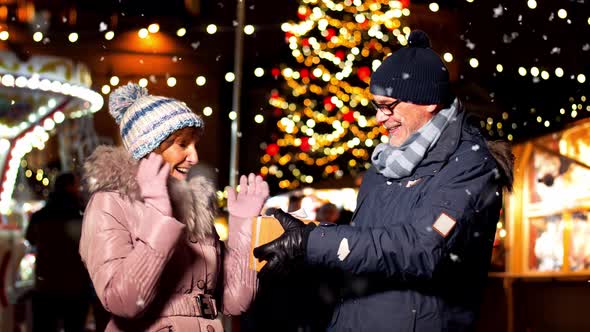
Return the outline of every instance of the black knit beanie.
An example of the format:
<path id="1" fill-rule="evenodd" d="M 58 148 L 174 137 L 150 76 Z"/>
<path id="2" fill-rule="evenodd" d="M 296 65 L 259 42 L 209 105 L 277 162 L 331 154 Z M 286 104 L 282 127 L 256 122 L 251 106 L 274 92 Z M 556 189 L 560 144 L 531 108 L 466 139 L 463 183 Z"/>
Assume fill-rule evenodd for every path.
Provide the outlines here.
<path id="1" fill-rule="evenodd" d="M 413 30 L 408 39 L 409 46 L 396 51 L 386 58 L 372 75 L 370 83 L 370 92 L 374 95 L 386 96 L 415 104 L 425 105 L 438 104 L 446 104 L 450 101 L 449 76 L 448 71 L 442 60 L 430 47 L 430 42 L 426 33 L 419 30 Z"/>

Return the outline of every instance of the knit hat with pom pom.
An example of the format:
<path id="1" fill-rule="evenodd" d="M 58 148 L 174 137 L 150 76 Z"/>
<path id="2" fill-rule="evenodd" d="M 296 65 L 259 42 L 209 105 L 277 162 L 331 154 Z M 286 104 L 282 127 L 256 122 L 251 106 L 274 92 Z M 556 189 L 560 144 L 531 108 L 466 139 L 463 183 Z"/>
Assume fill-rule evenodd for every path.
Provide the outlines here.
<path id="1" fill-rule="evenodd" d="M 449 85 L 449 74 L 447 68 L 441 59 L 430 47 L 430 40 L 425 32 L 418 30 L 413 30 L 408 38 L 409 46 L 396 51 L 386 58 L 372 75 L 370 83 L 370 92 L 374 95 L 386 96 L 415 104 L 425 105 L 438 104 L 447 104 L 452 100 Z"/>
<path id="2" fill-rule="evenodd" d="M 109 111 L 119 126 L 123 143 L 134 159 L 138 160 L 151 152 L 159 146 L 169 135 L 178 130 L 187 127 L 204 128 L 204 121 L 189 109 L 185 103 L 171 98 L 149 95 L 147 89 L 132 83 L 128 83 L 112 92 L 109 97 Z"/>

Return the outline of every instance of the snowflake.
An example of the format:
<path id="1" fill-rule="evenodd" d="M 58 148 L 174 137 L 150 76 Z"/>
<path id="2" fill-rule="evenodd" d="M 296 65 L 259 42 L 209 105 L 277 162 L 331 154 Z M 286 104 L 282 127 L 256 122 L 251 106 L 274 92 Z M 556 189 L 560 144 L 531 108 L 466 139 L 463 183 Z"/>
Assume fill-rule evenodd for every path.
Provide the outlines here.
<path id="1" fill-rule="evenodd" d="M 100 22 L 99 27 L 99 31 L 102 32 L 107 30 L 107 28 L 108 28 L 106 23 L 102 22 Z"/>
<path id="2" fill-rule="evenodd" d="M 136 303 L 137 306 L 142 307 L 145 305 L 145 301 L 141 298 L 138 298 L 137 302 Z"/>
<path id="3" fill-rule="evenodd" d="M 587 51 L 590 50 L 590 44 L 587 43 L 583 45 L 582 49 L 583 51 Z"/>
<path id="4" fill-rule="evenodd" d="M 193 50 L 195 50 L 200 46 L 200 42 L 198 40 L 197 42 L 191 43 L 191 48 L 192 46 Z"/>
<path id="5" fill-rule="evenodd" d="M 403 73 L 402 74 L 402 79 L 403 79 L 405 80 L 410 78 L 410 74 L 405 72 Z"/>
<path id="6" fill-rule="evenodd" d="M 469 189 L 465 189 L 466 194 L 470 196 L 471 196 L 472 193 L 471 193 Z"/>
<path id="7" fill-rule="evenodd" d="M 493 17 L 496 18 L 503 15 L 504 9 L 502 6 L 503 5 L 498 5 L 498 7 L 494 8 L 493 11 Z"/>
<path id="8" fill-rule="evenodd" d="M 560 54 L 561 49 L 559 47 L 555 47 L 551 50 L 550 54 Z"/>
<path id="9" fill-rule="evenodd" d="M 473 145 L 471 149 L 473 150 L 471 151 L 477 151 L 481 148 L 480 147 L 477 143 L 476 145 Z"/>
<path id="10" fill-rule="evenodd" d="M 459 261 L 459 256 L 455 254 L 451 253 L 450 252 L 450 256 L 449 254 L 451 260 L 454 262 L 459 262 L 460 260 Z"/>

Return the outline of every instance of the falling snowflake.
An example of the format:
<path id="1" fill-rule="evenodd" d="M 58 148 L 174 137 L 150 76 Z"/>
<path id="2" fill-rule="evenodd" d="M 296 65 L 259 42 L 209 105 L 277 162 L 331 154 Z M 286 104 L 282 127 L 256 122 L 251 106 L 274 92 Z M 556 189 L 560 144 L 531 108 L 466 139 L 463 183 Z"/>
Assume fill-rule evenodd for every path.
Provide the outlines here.
<path id="1" fill-rule="evenodd" d="M 46 44 L 50 43 L 50 39 L 47 37 L 45 37 L 42 42 L 45 46 Z"/>
<path id="2" fill-rule="evenodd" d="M 100 60 L 101 62 L 104 61 L 104 56 L 101 56 Z"/>
<path id="3" fill-rule="evenodd" d="M 554 19 L 554 13 L 552 12 L 549 17 L 548 20 L 551 21 Z"/>
<path id="4" fill-rule="evenodd" d="M 465 189 L 466 194 L 470 196 L 471 196 L 472 193 L 471 193 L 469 189 Z"/>
<path id="5" fill-rule="evenodd" d="M 499 16 L 503 15 L 504 9 L 502 5 L 499 5 L 499 6 L 493 9 L 493 16 L 494 18 L 498 18 Z"/>
<path id="6" fill-rule="evenodd" d="M 560 54 L 561 49 L 559 47 L 555 47 L 551 50 L 550 54 Z"/>
<path id="7" fill-rule="evenodd" d="M 255 5 L 253 5 L 249 6 L 249 8 L 250 10 L 254 10 L 255 9 Z"/>
<path id="8" fill-rule="evenodd" d="M 480 147 L 477 143 L 476 145 L 474 145 L 471 147 L 472 151 L 477 151 L 481 148 Z"/>
<path id="9" fill-rule="evenodd" d="M 495 194 L 497 195 L 495 196 L 500 196 L 500 194 L 497 190 Z"/>
<path id="10" fill-rule="evenodd" d="M 546 41 L 547 39 L 548 41 L 548 37 L 546 35 L 542 35 L 542 39 Z"/>
<path id="11" fill-rule="evenodd" d="M 470 50 L 474 50 L 476 45 L 468 39 L 466 39 L 466 47 L 470 49 Z"/>
<path id="12" fill-rule="evenodd" d="M 99 31 L 102 32 L 107 30 L 107 28 L 108 28 L 106 23 L 102 22 L 100 22 L 99 27 Z"/>
<path id="13" fill-rule="evenodd" d="M 518 17 L 518 21 L 521 22 L 522 20 L 522 15 L 519 15 Z"/>
<path id="14" fill-rule="evenodd" d="M 493 169 L 494 178 L 497 180 L 500 178 L 500 173 L 498 169 L 496 168 Z"/>
<path id="15" fill-rule="evenodd" d="M 587 51 L 590 50 L 590 44 L 587 43 L 583 45 L 582 49 L 583 51 Z"/>
<path id="16" fill-rule="evenodd" d="M 138 298 L 137 302 L 136 303 L 137 306 L 142 307 L 145 305 L 145 301 L 141 298 Z"/>
<path id="17" fill-rule="evenodd" d="M 158 82 L 157 81 L 156 76 L 152 74 L 152 75 L 149 76 L 149 78 L 150 82 L 154 84 Z"/>
<path id="18" fill-rule="evenodd" d="M 431 232 L 433 231 L 432 227 L 428 226 L 427 228 L 426 226 L 426 231 Z"/>
<path id="19" fill-rule="evenodd" d="M 221 55 L 218 55 L 215 60 L 215 61 L 219 61 L 221 59 Z"/>
<path id="20" fill-rule="evenodd" d="M 232 24 L 235 28 L 238 24 L 239 23 L 235 20 L 234 21 L 233 19 Z"/>
<path id="21" fill-rule="evenodd" d="M 451 260 L 454 262 L 459 262 L 460 260 L 459 261 L 459 256 L 455 254 L 451 253 L 450 252 L 450 256 L 449 254 Z"/>
<path id="22" fill-rule="evenodd" d="M 175 63 L 179 61 L 177 60 L 179 60 L 177 56 L 173 56 L 171 60 L 173 61 L 171 62 L 175 62 Z"/>
<path id="23" fill-rule="evenodd" d="M 455 160 L 455 162 L 459 162 L 459 157 L 456 157 Z"/>
<path id="24" fill-rule="evenodd" d="M 198 40 L 197 42 L 191 43 L 191 48 L 192 46 L 193 50 L 195 50 L 200 46 L 200 42 Z"/>
<path id="25" fill-rule="evenodd" d="M 474 232 L 473 236 L 476 238 L 478 238 L 480 235 L 480 233 L 478 232 Z"/>
<path id="26" fill-rule="evenodd" d="M 405 72 L 403 73 L 402 74 L 402 79 L 403 79 L 405 80 L 410 78 L 410 74 Z"/>
<path id="27" fill-rule="evenodd" d="M 62 23 L 66 23 L 68 21 L 67 17 L 63 16 L 62 17 Z"/>

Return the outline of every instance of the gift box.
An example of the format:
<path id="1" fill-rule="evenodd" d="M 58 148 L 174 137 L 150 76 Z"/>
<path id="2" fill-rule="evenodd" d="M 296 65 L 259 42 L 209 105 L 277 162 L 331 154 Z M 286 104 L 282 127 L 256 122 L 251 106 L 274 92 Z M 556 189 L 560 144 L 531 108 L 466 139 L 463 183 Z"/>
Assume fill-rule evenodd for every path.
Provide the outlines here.
<path id="1" fill-rule="evenodd" d="M 270 242 L 277 238 L 284 233 L 284 231 L 278 220 L 271 216 L 258 216 L 252 224 L 252 246 L 250 254 L 249 267 L 254 270 L 259 271 L 266 263 L 266 261 L 261 261 L 255 258 L 253 254 L 253 249 L 259 246 Z M 307 219 L 301 219 L 305 224 L 312 222 L 316 224 L 320 223 L 316 221 Z M 293 212 L 292 215 L 296 216 Z"/>

